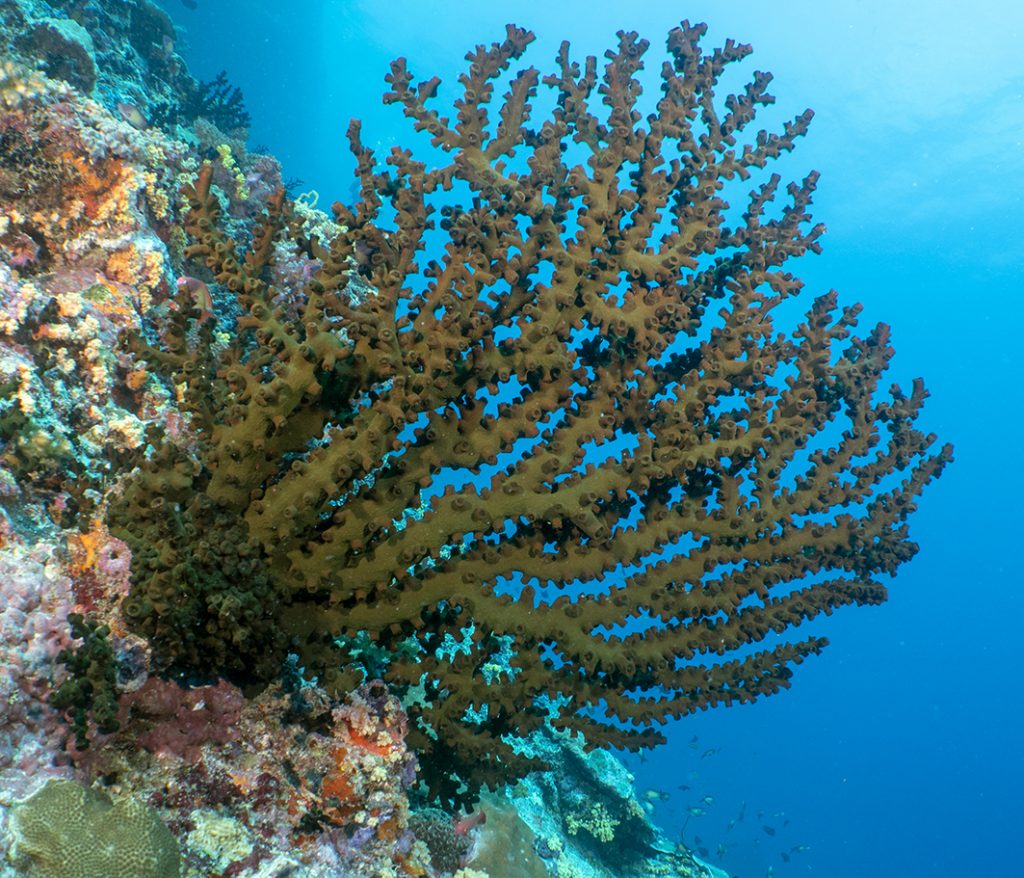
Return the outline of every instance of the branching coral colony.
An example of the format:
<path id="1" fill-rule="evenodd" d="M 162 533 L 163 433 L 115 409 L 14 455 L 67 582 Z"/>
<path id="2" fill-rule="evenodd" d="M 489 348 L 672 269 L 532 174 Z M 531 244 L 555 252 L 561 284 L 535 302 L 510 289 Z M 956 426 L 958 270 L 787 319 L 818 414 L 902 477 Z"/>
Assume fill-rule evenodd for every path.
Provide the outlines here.
<path id="1" fill-rule="evenodd" d="M 354 207 L 334 206 L 342 231 L 332 242 L 306 238 L 282 195 L 273 200 L 246 255 L 220 231 L 209 166 L 189 191 L 190 258 L 203 261 L 241 307 L 235 336 L 222 348 L 198 304 L 182 299 L 150 345 L 136 335 L 129 344 L 174 382 L 198 432 L 197 453 L 160 438 L 109 514 L 113 528 L 133 549 L 135 578 L 123 611 L 166 668 L 257 683 L 273 678 L 289 650 L 336 690 L 353 684 L 370 644 L 381 659 L 373 671 L 411 692 L 412 737 L 432 792 L 443 801 L 467 801 L 481 784 L 508 782 L 535 765 L 512 745 L 546 720 L 582 732 L 590 746 L 646 747 L 662 740 L 653 726 L 703 707 L 749 701 L 787 686 L 792 667 L 827 641 L 776 637 L 841 604 L 879 604 L 887 594 L 879 579 L 915 553 L 905 525 L 918 494 L 952 456 L 913 426 L 926 390 L 879 389 L 892 352 L 886 325 L 854 336 L 858 306 L 839 308 L 834 292 L 816 299 L 791 335 L 775 331 L 773 313 L 802 288 L 784 263 L 817 246 L 824 228 L 808 219 L 816 174 L 787 187 L 787 204 L 769 218 L 781 181 L 773 175 L 754 188 L 736 227 L 720 193 L 726 181 L 745 181 L 806 133 L 811 112 L 737 147 L 758 106 L 770 104 L 769 74 L 757 72 L 742 93 L 714 100 L 719 75 L 751 49 L 731 42 L 707 55 L 699 46 L 706 27 L 684 23 L 670 34 L 656 111 L 645 118 L 636 110 L 646 41 L 622 32 L 600 79 L 592 57 L 580 68 L 563 43 L 551 76 L 529 67 L 511 76 L 496 119 L 488 115 L 495 84 L 533 38 L 511 25 L 503 42 L 471 52 L 454 121 L 428 108 L 439 80 L 414 85 L 403 59 L 393 63 L 385 102 L 398 103 L 449 163 L 431 168 L 394 148 L 384 170 L 350 127 L 362 196 Z M 282 242 L 321 263 L 303 290 L 275 290 L 266 278 Z M 549 118 L 529 128 L 531 104 L 541 82 L 558 100 Z"/>

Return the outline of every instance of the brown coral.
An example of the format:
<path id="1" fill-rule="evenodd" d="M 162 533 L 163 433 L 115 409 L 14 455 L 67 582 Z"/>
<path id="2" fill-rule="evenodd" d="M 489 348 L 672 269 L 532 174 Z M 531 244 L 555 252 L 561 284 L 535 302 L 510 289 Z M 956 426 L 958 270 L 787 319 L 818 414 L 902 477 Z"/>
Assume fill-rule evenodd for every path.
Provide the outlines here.
<path id="1" fill-rule="evenodd" d="M 387 102 L 398 103 L 451 161 L 432 169 L 394 148 L 382 169 L 351 126 L 362 197 L 355 207 L 334 206 L 342 231 L 329 247 L 304 237 L 279 197 L 244 257 L 219 229 L 209 166 L 189 194 L 192 249 L 243 306 L 237 339 L 221 354 L 213 353 L 208 328 L 188 304 L 162 327 L 163 349 L 132 344 L 180 385 L 201 437 L 202 458 L 194 464 L 165 444 L 128 489 L 116 532 L 145 553 L 126 612 L 172 664 L 202 663 L 211 639 L 231 637 L 234 655 L 253 654 L 298 649 L 308 667 L 341 686 L 335 662 L 360 660 L 333 638 L 367 631 L 380 649 L 396 654 L 384 673 L 393 684 L 424 685 L 411 734 L 434 793 L 451 801 L 469 798 L 474 785 L 507 781 L 532 766 L 504 738 L 529 732 L 546 720 L 581 731 L 590 744 L 640 748 L 662 740 L 652 726 L 701 708 L 749 701 L 787 686 L 792 668 L 826 641 L 778 637 L 836 606 L 884 601 L 881 581 L 916 552 L 905 523 L 921 490 L 952 454 L 913 426 L 926 394 L 919 380 L 908 395 L 880 384 L 893 353 L 886 325 L 854 336 L 859 306 L 839 308 L 834 292 L 814 300 L 794 332 L 779 331 L 776 311 L 802 289 L 784 263 L 817 247 L 822 230 L 807 214 L 818 175 L 787 186 L 787 204 L 773 212 L 781 180 L 771 175 L 750 192 L 740 219 L 721 190 L 763 168 L 805 133 L 812 113 L 736 144 L 769 96 L 769 74 L 757 73 L 742 93 L 715 99 L 717 79 L 751 49 L 731 42 L 707 55 L 699 45 L 705 27 L 685 23 L 670 34 L 656 111 L 643 117 L 637 76 L 649 44 L 624 32 L 599 79 L 594 57 L 580 67 L 563 44 L 552 76 L 527 67 L 511 77 L 496 117 L 489 115 L 496 83 L 533 37 L 511 25 L 503 42 L 471 52 L 454 121 L 427 107 L 439 81 L 414 84 L 402 60 L 393 63 Z M 298 295 L 297 319 L 283 309 L 264 277 L 284 228 L 289 246 L 318 260 L 321 267 Z M 225 611 L 255 576 L 262 596 L 237 625 Z M 530 128 L 531 103 L 541 81 L 557 98 L 551 117 Z M 188 578 L 194 539 L 201 539 L 205 579 Z M 212 527 L 232 528 L 231 550 Z"/>

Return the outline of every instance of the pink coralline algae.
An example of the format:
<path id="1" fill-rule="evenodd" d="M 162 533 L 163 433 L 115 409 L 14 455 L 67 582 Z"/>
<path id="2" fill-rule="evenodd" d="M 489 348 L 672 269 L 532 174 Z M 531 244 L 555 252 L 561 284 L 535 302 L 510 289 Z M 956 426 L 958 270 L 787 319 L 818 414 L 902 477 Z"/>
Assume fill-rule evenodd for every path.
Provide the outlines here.
<path id="1" fill-rule="evenodd" d="M 57 713 L 47 702 L 51 689 L 51 681 L 59 682 L 61 671 L 56 660 L 58 653 L 69 644 L 68 614 L 71 610 L 71 580 L 53 560 L 55 545 L 42 541 L 31 547 L 25 546 L 6 532 L 0 535 L 3 550 L 0 554 L 0 791 L 13 796 L 25 796 L 51 777 L 69 777 L 71 773 L 69 766 L 57 764 L 66 730 Z"/>
<path id="2" fill-rule="evenodd" d="M 216 684 L 185 689 L 172 682 L 151 677 L 139 690 L 122 699 L 122 705 L 134 720 L 123 724 L 140 730 L 136 737 L 137 743 L 151 752 L 160 755 L 173 755 L 188 761 L 198 759 L 200 747 L 205 744 L 226 744 L 238 738 L 238 724 L 244 699 L 240 690 L 225 681 Z"/>
<path id="3" fill-rule="evenodd" d="M 72 575 L 76 612 L 88 615 L 99 614 L 111 622 L 117 622 L 116 610 L 119 603 L 129 591 L 131 552 L 124 542 L 112 536 L 102 527 L 97 527 L 84 533 L 72 533 L 67 537 L 68 569 Z M 114 628 L 121 634 L 119 627 L 115 623 Z"/>
<path id="4" fill-rule="evenodd" d="M 193 874 L 218 874 L 239 878 L 268 874 L 269 863 L 288 863 L 301 878 L 377 878 L 384 863 L 408 867 L 409 874 L 426 874 L 426 849 L 417 845 L 409 826 L 408 792 L 415 780 L 415 760 L 406 745 L 407 717 L 399 702 L 377 683 L 363 686 L 340 703 L 330 699 L 322 689 L 307 685 L 297 693 L 276 685 L 249 699 L 227 682 L 190 688 L 151 677 L 138 691 L 122 697 L 121 728 L 74 757 L 94 777 L 113 776 L 131 778 L 132 791 L 148 801 L 182 842 L 182 854 Z M 236 838 L 230 854 L 207 838 L 214 831 Z"/>

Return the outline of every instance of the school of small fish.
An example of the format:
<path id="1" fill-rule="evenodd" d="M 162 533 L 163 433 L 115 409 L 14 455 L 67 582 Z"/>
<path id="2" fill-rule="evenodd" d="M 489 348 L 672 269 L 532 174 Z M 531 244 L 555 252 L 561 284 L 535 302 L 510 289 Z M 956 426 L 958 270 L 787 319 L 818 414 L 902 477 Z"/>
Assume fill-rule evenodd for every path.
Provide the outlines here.
<path id="1" fill-rule="evenodd" d="M 706 861 L 720 865 L 732 849 L 742 842 L 740 838 L 730 842 L 720 840 L 712 851 L 699 835 L 694 834 L 688 843 L 683 843 L 691 819 L 705 817 L 716 804 L 716 797 L 706 793 L 693 803 L 684 805 L 683 810 L 686 816 L 679 834 L 677 849 L 681 854 L 690 850 Z M 783 811 L 769 813 L 759 809 L 756 813 L 756 824 L 765 836 L 775 839 L 791 822 Z M 649 812 L 654 810 L 655 803 L 666 803 L 674 799 L 674 794 L 660 788 L 648 788 L 642 794 L 644 806 Z M 806 853 L 811 849 L 809 844 L 797 844 L 778 852 L 778 857 L 782 864 L 789 864 L 795 855 Z M 737 815 L 727 821 L 725 833 L 730 833 L 739 825 L 744 823 L 747 815 L 747 802 L 742 802 Z M 678 784 L 676 788 L 680 793 L 691 793 L 699 777 L 699 771 L 690 771 L 686 783 Z M 720 753 L 720 748 L 710 747 L 700 752 L 699 759 L 703 761 Z M 701 750 L 699 741 L 696 735 L 687 743 L 690 749 L 696 751 Z M 775 878 L 775 865 L 769 864 L 764 878 Z M 760 836 L 756 835 L 747 840 L 754 845 L 760 845 Z M 641 765 L 646 760 L 639 754 Z"/>

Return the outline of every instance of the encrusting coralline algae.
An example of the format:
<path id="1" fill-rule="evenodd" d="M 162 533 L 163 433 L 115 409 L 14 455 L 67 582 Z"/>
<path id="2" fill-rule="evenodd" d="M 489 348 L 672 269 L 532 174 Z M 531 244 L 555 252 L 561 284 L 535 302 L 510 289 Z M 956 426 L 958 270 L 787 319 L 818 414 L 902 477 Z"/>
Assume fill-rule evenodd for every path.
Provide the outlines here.
<path id="1" fill-rule="evenodd" d="M 834 293 L 808 303 L 802 324 L 786 336 L 773 309 L 801 292 L 784 262 L 818 246 L 808 211 L 817 175 L 790 186 L 785 205 L 772 213 L 781 180 L 768 176 L 747 197 L 741 225 L 728 227 L 723 189 L 760 171 L 805 132 L 811 113 L 738 146 L 758 106 L 773 101 L 760 72 L 741 94 L 715 99 L 718 75 L 750 50 L 734 43 L 706 54 L 702 26 L 685 23 L 670 33 L 660 101 L 646 120 L 636 108 L 646 41 L 621 33 L 602 79 L 594 59 L 576 65 L 564 45 L 550 77 L 529 68 L 505 77 L 533 36 L 510 25 L 503 41 L 473 51 L 452 118 L 430 108 L 437 80 L 414 85 L 403 60 L 393 63 L 387 94 L 451 161 L 431 169 L 398 149 L 380 166 L 353 124 L 359 203 L 318 212 L 314 196 L 288 200 L 276 159 L 247 149 L 242 96 L 222 78 L 199 84 L 177 54 L 171 20 L 148 0 L 76 3 L 0 0 L 0 725 L 0 849 L 12 874 L 73 876 L 76 839 L 45 852 L 31 821 L 53 799 L 79 808 L 71 828 L 120 813 L 154 844 L 124 847 L 118 878 L 161 876 L 509 875 L 711 875 L 653 827 L 604 747 L 640 748 L 661 740 L 655 724 L 707 706 L 746 702 L 788 686 L 793 667 L 825 644 L 786 636 L 807 618 L 886 597 L 879 579 L 914 554 L 905 525 L 919 493 L 951 456 L 913 426 L 925 390 L 880 392 L 891 353 L 886 327 L 855 336 L 857 307 L 840 308 Z M 539 88 L 553 89 L 558 109 L 530 127 L 530 106 Z M 512 867 L 495 840 L 514 838 L 522 854 Z M 608 461 L 586 457 L 611 440 L 627 440 Z M 442 485 L 454 469 L 473 478 Z M 492 106 L 496 79 L 509 88 Z"/>

